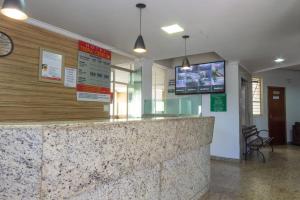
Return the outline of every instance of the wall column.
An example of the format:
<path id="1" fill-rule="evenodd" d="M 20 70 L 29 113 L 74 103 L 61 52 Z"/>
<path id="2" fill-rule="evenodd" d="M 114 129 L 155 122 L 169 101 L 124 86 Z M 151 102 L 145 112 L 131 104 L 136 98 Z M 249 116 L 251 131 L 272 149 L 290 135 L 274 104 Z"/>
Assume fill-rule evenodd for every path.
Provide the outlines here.
<path id="1" fill-rule="evenodd" d="M 142 86 L 141 90 L 142 96 L 142 104 L 141 102 L 142 110 L 142 115 L 144 112 L 144 101 L 147 100 L 151 100 L 152 98 L 152 68 L 154 61 L 149 59 L 144 58 L 140 58 L 135 60 L 135 68 L 143 67 L 142 68 Z"/>

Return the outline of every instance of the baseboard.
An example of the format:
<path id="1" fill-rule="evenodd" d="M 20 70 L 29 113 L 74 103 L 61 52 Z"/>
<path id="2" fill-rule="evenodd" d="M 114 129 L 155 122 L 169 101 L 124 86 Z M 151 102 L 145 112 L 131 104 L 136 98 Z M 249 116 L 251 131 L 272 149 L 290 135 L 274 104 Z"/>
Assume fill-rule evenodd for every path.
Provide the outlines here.
<path id="1" fill-rule="evenodd" d="M 209 191 L 208 191 L 205 193 L 197 199 L 194 200 L 207 200 L 209 196 Z"/>
<path id="2" fill-rule="evenodd" d="M 211 160 L 224 161 L 236 162 L 240 162 L 240 159 L 229 158 L 216 156 L 211 156 Z"/>
<path id="3" fill-rule="evenodd" d="M 206 200 L 209 194 L 209 185 L 207 185 L 202 191 L 197 193 L 195 196 L 188 200 Z"/>

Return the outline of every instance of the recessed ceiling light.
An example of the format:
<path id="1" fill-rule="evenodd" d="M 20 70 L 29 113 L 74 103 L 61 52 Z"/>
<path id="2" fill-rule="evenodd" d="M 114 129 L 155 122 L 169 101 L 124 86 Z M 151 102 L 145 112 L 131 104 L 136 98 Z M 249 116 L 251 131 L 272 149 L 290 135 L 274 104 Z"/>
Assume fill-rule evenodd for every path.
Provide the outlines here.
<path id="1" fill-rule="evenodd" d="M 177 24 L 175 24 L 173 25 L 167 26 L 160 28 L 169 34 L 173 34 L 175 33 L 182 32 L 185 30 Z"/>
<path id="2" fill-rule="evenodd" d="M 285 61 L 286 60 L 282 58 L 278 58 L 274 60 L 276 63 L 281 63 Z"/>

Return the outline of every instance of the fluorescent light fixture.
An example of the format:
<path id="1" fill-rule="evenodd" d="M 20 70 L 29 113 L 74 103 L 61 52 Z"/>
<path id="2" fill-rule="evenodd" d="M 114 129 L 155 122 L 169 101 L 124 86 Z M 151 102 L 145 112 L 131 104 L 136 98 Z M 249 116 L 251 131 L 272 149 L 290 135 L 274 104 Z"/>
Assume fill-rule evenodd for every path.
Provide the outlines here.
<path id="1" fill-rule="evenodd" d="M 286 60 L 282 58 L 278 58 L 274 60 L 276 63 L 281 63 L 285 61 Z"/>
<path id="2" fill-rule="evenodd" d="M 173 25 L 167 26 L 160 28 L 169 34 L 173 34 L 175 33 L 182 32 L 185 30 L 177 24 L 175 24 Z"/>

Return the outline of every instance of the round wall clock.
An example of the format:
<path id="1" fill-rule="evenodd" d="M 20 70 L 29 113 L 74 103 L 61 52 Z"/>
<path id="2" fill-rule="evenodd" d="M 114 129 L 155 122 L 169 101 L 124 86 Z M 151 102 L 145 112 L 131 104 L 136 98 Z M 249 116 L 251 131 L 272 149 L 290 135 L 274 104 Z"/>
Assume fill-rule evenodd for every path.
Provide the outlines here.
<path id="1" fill-rule="evenodd" d="M 8 55 L 12 53 L 14 47 L 12 39 L 6 34 L 0 31 L 0 57 L 8 56 Z"/>

